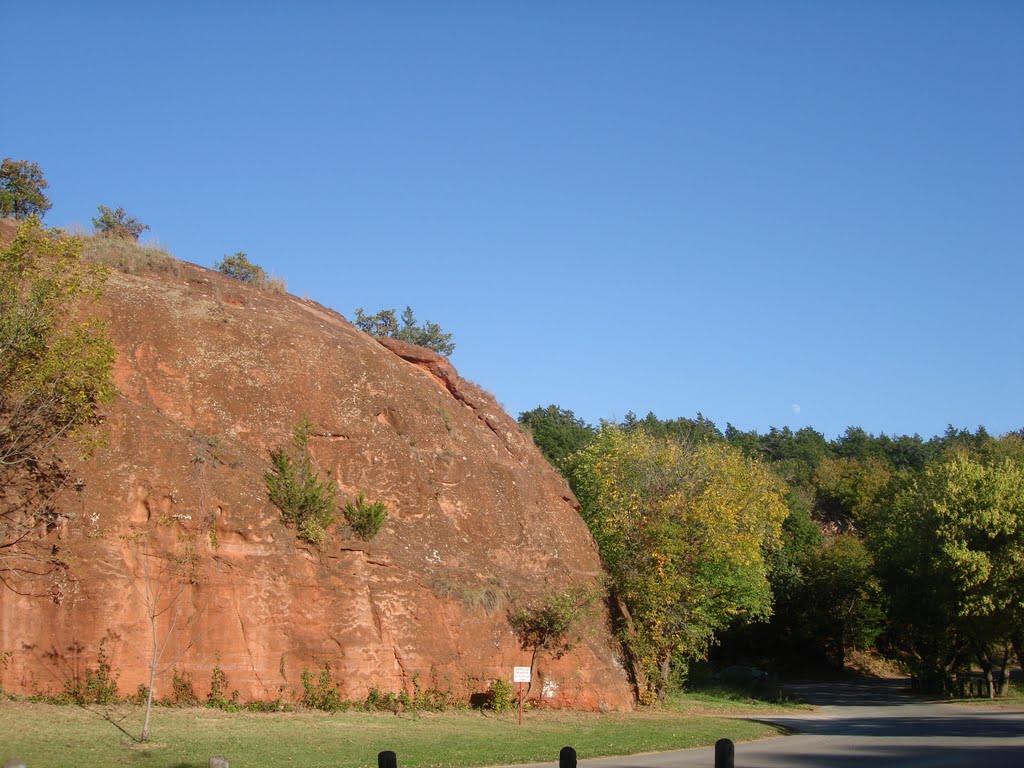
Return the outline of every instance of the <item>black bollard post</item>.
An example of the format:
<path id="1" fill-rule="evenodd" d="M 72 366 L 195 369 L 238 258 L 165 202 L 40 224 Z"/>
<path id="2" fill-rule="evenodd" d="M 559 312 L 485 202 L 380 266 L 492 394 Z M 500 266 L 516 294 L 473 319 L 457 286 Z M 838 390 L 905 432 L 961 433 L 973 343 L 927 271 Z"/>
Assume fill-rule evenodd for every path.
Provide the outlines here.
<path id="1" fill-rule="evenodd" d="M 715 742 L 715 768 L 735 768 L 735 749 L 734 744 L 730 739 L 724 738 Z"/>
<path id="2" fill-rule="evenodd" d="M 559 768 L 577 768 L 577 754 L 574 748 L 567 746 L 560 749 L 559 760 Z"/>
<path id="3" fill-rule="evenodd" d="M 381 751 L 378 755 L 378 768 L 397 768 L 397 754 L 393 751 Z"/>

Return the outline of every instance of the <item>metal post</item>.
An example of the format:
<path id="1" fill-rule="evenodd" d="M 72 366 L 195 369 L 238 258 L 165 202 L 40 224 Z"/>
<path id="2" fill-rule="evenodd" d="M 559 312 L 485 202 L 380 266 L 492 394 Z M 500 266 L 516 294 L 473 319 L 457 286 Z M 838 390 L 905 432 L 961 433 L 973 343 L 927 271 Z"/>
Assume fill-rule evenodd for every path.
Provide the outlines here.
<path id="1" fill-rule="evenodd" d="M 518 716 L 519 720 L 519 725 L 522 726 L 523 700 L 523 684 L 521 681 L 518 685 L 519 689 L 519 712 Z"/>
<path id="2" fill-rule="evenodd" d="M 559 768 L 577 768 L 577 754 L 573 747 L 566 746 L 561 749 L 559 755 Z"/>
<path id="3" fill-rule="evenodd" d="M 715 768 L 735 768 L 735 749 L 734 744 L 730 739 L 724 738 L 715 742 Z"/>
<path id="4" fill-rule="evenodd" d="M 381 751 L 378 755 L 378 768 L 397 768 L 397 754 L 393 751 Z"/>

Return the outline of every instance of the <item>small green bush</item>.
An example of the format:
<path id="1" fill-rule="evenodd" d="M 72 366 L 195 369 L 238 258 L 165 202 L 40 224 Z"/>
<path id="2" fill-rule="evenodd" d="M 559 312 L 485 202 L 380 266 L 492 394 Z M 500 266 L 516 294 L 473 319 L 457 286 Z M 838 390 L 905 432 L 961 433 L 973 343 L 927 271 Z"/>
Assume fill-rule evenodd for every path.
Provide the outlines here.
<path id="1" fill-rule="evenodd" d="M 163 699 L 159 702 L 166 706 L 183 707 L 200 705 L 199 698 L 195 692 L 193 684 L 193 675 L 189 672 L 178 672 L 177 668 L 172 668 L 172 692 L 170 696 Z"/>
<path id="2" fill-rule="evenodd" d="M 357 537 L 364 540 L 371 540 L 379 533 L 383 526 L 387 516 L 387 504 L 381 500 L 371 504 L 366 502 L 364 495 L 361 491 L 355 502 L 348 502 L 343 509 L 344 517 Z"/>
<path id="3" fill-rule="evenodd" d="M 268 281 L 268 274 L 262 267 L 249 261 L 247 255 L 243 252 L 237 252 L 232 256 L 226 256 L 214 265 L 216 270 L 225 275 L 257 287 L 262 286 Z"/>
<path id="4" fill-rule="evenodd" d="M 312 432 L 312 423 L 304 417 L 293 429 L 293 444 L 290 452 L 282 448 L 270 454 L 274 470 L 264 475 L 270 500 L 281 509 L 284 520 L 297 525 L 299 538 L 319 546 L 324 542 L 327 528 L 336 520 L 335 496 L 337 490 L 330 480 L 321 481 L 318 474 L 313 468 L 307 442 Z"/>
<path id="5" fill-rule="evenodd" d="M 339 696 L 338 689 L 339 684 L 334 681 L 329 660 L 323 666 L 315 677 L 307 668 L 301 674 L 301 681 L 304 692 L 301 702 L 303 706 L 328 712 L 332 712 L 348 709 L 350 705 Z"/>
<path id="6" fill-rule="evenodd" d="M 82 678 L 75 678 L 65 681 L 63 693 L 56 698 L 66 703 L 107 705 L 118 700 L 117 674 L 112 676 L 105 649 L 106 639 L 100 641 L 96 669 L 86 668 Z"/>
<path id="7" fill-rule="evenodd" d="M 486 708 L 496 712 L 503 712 L 508 711 L 515 706 L 514 687 L 504 677 L 495 679 L 492 683 L 487 703 Z"/>
<path id="8" fill-rule="evenodd" d="M 239 692 L 235 689 L 229 698 L 225 696 L 228 688 L 227 676 L 219 665 L 219 658 L 217 663 L 213 666 L 210 688 L 207 698 L 207 707 L 233 712 L 239 711 Z"/>

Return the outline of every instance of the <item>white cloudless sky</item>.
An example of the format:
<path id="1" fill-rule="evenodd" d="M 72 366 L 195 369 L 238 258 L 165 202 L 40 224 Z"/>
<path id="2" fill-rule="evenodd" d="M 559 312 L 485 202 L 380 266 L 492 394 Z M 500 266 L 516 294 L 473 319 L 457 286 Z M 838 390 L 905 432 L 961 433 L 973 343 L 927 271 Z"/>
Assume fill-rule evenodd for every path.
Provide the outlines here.
<path id="1" fill-rule="evenodd" d="M 289 289 L 343 312 L 407 306 L 455 334 L 459 372 L 495 393 L 512 414 L 553 402 L 590 421 L 652 411 L 663 417 L 703 415 L 745 429 L 813 426 L 831 437 L 853 424 L 875 433 L 939 434 L 949 424 L 999 433 L 1024 426 L 1021 386 L 1024 375 L 1024 3 L 1010 1 L 774 2 L 438 2 L 13 3 L 3 10 L 4 79 L 0 155 L 39 162 L 51 186 L 50 225 L 87 224 L 100 204 L 127 209 L 179 258 L 208 266 L 236 250 L 288 280 Z"/>

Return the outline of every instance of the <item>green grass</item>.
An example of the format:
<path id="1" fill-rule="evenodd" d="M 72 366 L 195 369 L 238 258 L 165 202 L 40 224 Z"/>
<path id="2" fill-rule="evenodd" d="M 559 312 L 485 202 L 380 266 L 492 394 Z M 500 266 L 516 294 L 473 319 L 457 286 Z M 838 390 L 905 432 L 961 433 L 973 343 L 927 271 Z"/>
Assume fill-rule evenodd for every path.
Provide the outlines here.
<path id="1" fill-rule="evenodd" d="M 396 751 L 400 768 L 455 767 L 557 761 L 559 749 L 570 744 L 582 758 L 670 750 L 713 744 L 719 737 L 746 740 L 776 735 L 779 731 L 761 723 L 721 716 L 740 714 L 734 706 L 687 702 L 656 710 L 625 714 L 615 713 L 525 712 L 523 727 L 518 727 L 515 713 L 498 715 L 467 711 L 417 716 L 358 713 L 323 714 L 310 712 L 274 714 L 230 713 L 207 709 L 155 709 L 150 744 L 140 744 L 113 725 L 113 721 L 134 737 L 140 730 L 142 710 L 129 705 L 87 709 L 21 702 L 0 702 L 0 762 L 16 756 L 30 766 L 95 768 L 124 765 L 152 768 L 205 768 L 211 755 L 225 755 L 233 767 L 278 766 L 349 768 L 376 765 L 377 752 L 388 749 Z M 750 714 L 767 711 L 769 707 L 747 707 Z"/>

